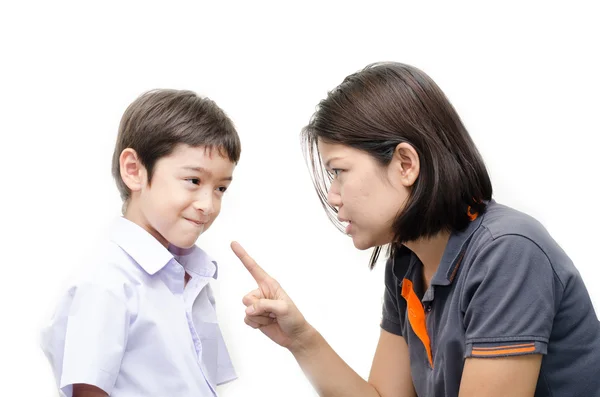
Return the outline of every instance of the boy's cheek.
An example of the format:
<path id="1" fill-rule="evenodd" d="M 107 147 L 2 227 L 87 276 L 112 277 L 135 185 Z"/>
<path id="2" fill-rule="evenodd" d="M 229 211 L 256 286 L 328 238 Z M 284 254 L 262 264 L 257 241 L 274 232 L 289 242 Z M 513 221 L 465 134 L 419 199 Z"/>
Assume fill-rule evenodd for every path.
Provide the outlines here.
<path id="1" fill-rule="evenodd" d="M 207 223 L 203 231 L 203 233 L 205 232 L 210 228 L 213 223 L 217 218 L 220 213 L 220 209 L 217 209 L 211 218 L 209 222 L 210 223 Z"/>

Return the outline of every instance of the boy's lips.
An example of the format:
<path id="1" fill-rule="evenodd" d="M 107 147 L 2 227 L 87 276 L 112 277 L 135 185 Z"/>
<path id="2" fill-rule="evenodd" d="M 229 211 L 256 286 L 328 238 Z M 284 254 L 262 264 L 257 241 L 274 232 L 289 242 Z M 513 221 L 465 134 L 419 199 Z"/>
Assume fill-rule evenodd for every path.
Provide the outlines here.
<path id="1" fill-rule="evenodd" d="M 205 220 L 196 220 L 188 218 L 183 218 L 189 221 L 193 224 L 197 226 L 202 226 L 204 225 L 209 221 Z"/>

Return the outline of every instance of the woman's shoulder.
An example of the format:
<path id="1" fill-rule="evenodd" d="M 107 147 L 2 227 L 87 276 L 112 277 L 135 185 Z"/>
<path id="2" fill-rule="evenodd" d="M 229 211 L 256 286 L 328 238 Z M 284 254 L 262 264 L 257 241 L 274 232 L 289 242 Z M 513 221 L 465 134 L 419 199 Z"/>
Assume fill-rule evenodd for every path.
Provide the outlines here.
<path id="1" fill-rule="evenodd" d="M 481 226 L 489 233 L 491 238 L 495 239 L 507 235 L 517 235 L 536 241 L 552 238 L 542 223 L 530 215 L 526 213 L 491 200 L 482 216 Z"/>
<path id="2" fill-rule="evenodd" d="M 545 257 L 551 267 L 553 272 L 563 280 L 577 273 L 572 261 L 556 240 L 550 234 L 546 228 L 540 221 L 526 213 L 491 200 L 482 216 L 480 226 L 475 232 L 469 248 L 471 252 L 475 254 L 479 251 L 496 251 L 499 257 L 512 257 L 516 262 L 519 258 L 526 261 L 526 257 L 520 258 L 522 251 L 538 252 L 540 257 Z"/>

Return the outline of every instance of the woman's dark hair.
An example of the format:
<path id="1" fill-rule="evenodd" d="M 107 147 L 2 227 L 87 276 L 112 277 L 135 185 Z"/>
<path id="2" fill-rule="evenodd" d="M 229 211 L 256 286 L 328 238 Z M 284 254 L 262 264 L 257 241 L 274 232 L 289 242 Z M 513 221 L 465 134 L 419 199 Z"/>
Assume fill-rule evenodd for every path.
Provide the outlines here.
<path id="1" fill-rule="evenodd" d="M 384 166 L 390 163 L 396 146 L 403 142 L 410 144 L 418 154 L 420 163 L 420 173 L 411 190 L 408 200 L 393 224 L 394 235 L 389 254 L 394 255 L 395 249 L 399 244 L 435 235 L 441 231 L 463 230 L 476 213 L 481 213 L 492 196 L 492 185 L 484 163 L 475 145 L 455 110 L 445 95 L 433 80 L 421 70 L 405 64 L 388 62 L 372 64 L 346 78 L 320 102 L 308 125 L 302 131 L 304 155 L 312 171 L 313 181 L 319 197 L 330 218 L 339 229 L 344 230 L 336 217 L 337 210 L 327 203 L 327 191 L 331 182 L 331 175 L 324 169 L 318 150 L 318 141 L 335 144 L 342 144 L 368 153 Z M 381 247 L 375 247 L 370 263 L 371 269 L 377 260 Z"/>

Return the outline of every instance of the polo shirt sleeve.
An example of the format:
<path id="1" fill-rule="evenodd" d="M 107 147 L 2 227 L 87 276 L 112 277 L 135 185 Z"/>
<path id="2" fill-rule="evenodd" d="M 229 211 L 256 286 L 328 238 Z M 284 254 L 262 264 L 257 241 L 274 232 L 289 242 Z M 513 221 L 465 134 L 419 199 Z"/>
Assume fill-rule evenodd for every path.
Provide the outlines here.
<path id="1" fill-rule="evenodd" d="M 124 302 L 107 289 L 93 284 L 86 284 L 78 286 L 71 291 L 71 300 L 69 305 L 65 308 L 63 326 L 57 336 L 63 338 L 62 367 L 59 371 L 60 375 L 59 386 L 66 396 L 71 396 L 73 384 L 82 383 L 96 386 L 110 395 L 112 391 L 119 373 L 122 359 L 127 342 L 128 330 L 130 322 L 130 315 Z"/>
<path id="2" fill-rule="evenodd" d="M 391 258 L 386 262 L 385 277 L 385 289 L 383 299 L 383 311 L 382 315 L 381 328 L 388 332 L 397 335 L 402 336 L 402 325 L 400 311 L 405 309 L 404 299 L 400 302 L 398 298 L 401 297 L 399 290 L 400 283 L 398 279 L 394 274 L 393 269 L 394 260 Z"/>
<path id="3" fill-rule="evenodd" d="M 507 235 L 496 238 L 482 248 L 475 258 L 468 272 L 462 296 L 461 304 L 464 315 L 465 337 L 465 357 L 487 358 L 547 353 L 547 347 L 556 310 L 555 303 L 556 287 L 553 270 L 548 258 L 539 246 L 529 239 L 519 235 Z"/>

